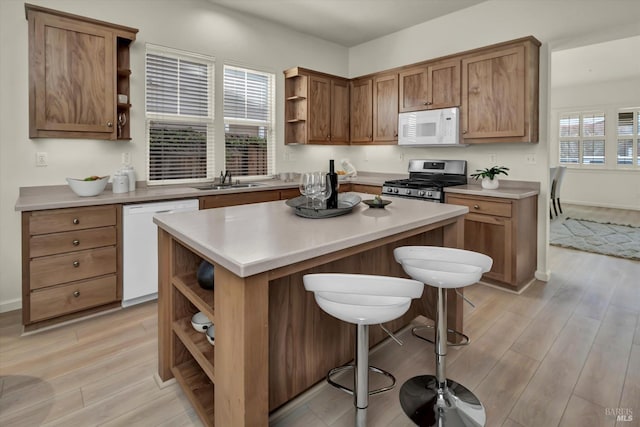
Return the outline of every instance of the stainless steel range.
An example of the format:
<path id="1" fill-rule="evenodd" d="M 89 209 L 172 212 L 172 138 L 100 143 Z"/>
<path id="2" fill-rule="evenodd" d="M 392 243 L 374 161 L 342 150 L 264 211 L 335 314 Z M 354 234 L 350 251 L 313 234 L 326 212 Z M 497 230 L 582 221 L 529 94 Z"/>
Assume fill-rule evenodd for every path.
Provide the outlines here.
<path id="1" fill-rule="evenodd" d="M 467 178 L 466 174 L 467 164 L 465 160 L 417 160 L 410 160 L 408 169 L 409 173 L 409 179 L 403 179 L 386 181 L 383 185 L 382 194 L 388 196 L 393 196 L 418 199 L 439 203 L 444 203 L 444 193 L 443 188 L 447 186 L 467 184 Z"/>

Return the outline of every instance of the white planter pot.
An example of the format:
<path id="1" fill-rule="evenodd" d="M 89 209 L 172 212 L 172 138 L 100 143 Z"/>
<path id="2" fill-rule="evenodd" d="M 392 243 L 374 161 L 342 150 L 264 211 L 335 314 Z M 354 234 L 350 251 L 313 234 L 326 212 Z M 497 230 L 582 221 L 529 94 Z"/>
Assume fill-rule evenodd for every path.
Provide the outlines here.
<path id="1" fill-rule="evenodd" d="M 499 181 L 497 177 L 494 177 L 492 180 L 486 177 L 482 179 L 481 184 L 482 188 L 487 189 L 497 189 L 499 186 Z"/>

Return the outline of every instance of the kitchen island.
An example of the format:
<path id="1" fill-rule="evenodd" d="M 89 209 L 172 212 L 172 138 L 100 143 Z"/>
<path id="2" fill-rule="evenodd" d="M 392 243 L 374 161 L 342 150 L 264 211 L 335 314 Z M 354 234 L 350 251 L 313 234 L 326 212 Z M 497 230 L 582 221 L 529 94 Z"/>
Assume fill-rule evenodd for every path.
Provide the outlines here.
<path id="1" fill-rule="evenodd" d="M 324 378 L 328 369 L 347 362 L 353 357 L 354 331 L 351 326 L 329 316 L 317 307 L 312 294 L 303 290 L 302 275 L 315 272 L 358 273 L 407 277 L 393 258 L 393 248 L 406 245 L 433 245 L 463 247 L 463 220 L 467 207 L 394 198 L 392 204 L 383 209 L 373 209 L 359 203 L 348 215 L 323 219 L 300 218 L 282 201 L 278 201 L 176 214 L 160 214 L 153 219 L 159 228 L 159 376 L 164 382 L 175 376 L 205 424 L 224 426 L 267 426 L 269 413 Z M 420 314 L 434 319 L 435 293 L 427 287 L 421 299 L 415 300 L 406 315 L 385 325 L 393 330 L 398 330 Z M 190 318 L 197 310 L 205 313 L 215 325 L 215 346 L 210 346 L 204 336 L 191 329 Z M 197 283 L 196 272 L 203 259 L 214 265 L 215 290 L 205 291 Z M 449 326 L 462 331 L 461 299 L 453 292 L 448 303 Z M 375 345 L 387 336 L 380 330 L 371 327 L 371 345 Z"/>

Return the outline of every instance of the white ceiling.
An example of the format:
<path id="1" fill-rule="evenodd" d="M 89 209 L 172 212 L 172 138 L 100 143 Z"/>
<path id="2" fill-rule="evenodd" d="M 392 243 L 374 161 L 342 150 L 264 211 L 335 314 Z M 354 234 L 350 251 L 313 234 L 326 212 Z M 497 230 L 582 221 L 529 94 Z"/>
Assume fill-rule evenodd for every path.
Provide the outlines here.
<path id="1" fill-rule="evenodd" d="M 559 87 L 581 85 L 592 83 L 630 78 L 640 76 L 640 36 L 635 36 L 576 48 L 552 52 L 552 60 L 551 83 L 552 87 Z"/>
<path id="2" fill-rule="evenodd" d="M 354 46 L 441 16 L 481 3 L 486 0 L 207 0 L 213 3 L 246 14 L 262 18 L 310 35 L 348 47 Z"/>

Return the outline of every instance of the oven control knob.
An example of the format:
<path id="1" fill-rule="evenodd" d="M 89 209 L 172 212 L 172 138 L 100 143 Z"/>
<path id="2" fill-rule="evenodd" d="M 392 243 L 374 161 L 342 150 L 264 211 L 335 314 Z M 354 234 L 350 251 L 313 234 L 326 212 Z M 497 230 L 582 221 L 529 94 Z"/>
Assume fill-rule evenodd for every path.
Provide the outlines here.
<path id="1" fill-rule="evenodd" d="M 405 193 L 408 195 L 412 195 L 410 194 L 412 193 L 410 189 L 406 189 Z"/>
<path id="2" fill-rule="evenodd" d="M 427 196 L 430 197 L 432 197 L 432 192 L 428 191 L 430 192 L 427 192 Z"/>
<path id="3" fill-rule="evenodd" d="M 398 193 L 398 189 L 396 188 L 394 188 L 393 191 L 394 193 Z"/>
<path id="4" fill-rule="evenodd" d="M 391 188 L 387 188 L 387 192 L 389 193 L 393 193 L 393 189 Z"/>
<path id="5" fill-rule="evenodd" d="M 422 197 L 424 197 L 426 194 L 426 192 L 422 190 L 418 192 L 418 195 Z"/>

